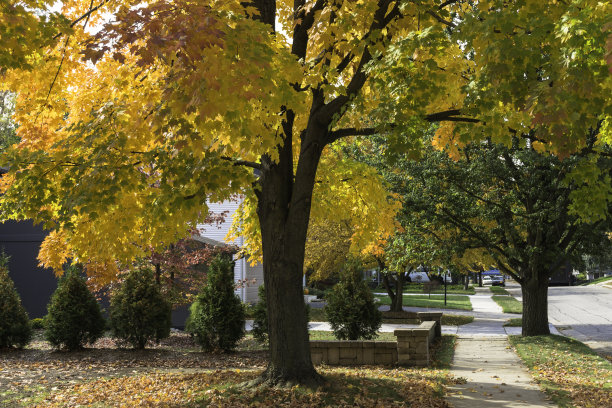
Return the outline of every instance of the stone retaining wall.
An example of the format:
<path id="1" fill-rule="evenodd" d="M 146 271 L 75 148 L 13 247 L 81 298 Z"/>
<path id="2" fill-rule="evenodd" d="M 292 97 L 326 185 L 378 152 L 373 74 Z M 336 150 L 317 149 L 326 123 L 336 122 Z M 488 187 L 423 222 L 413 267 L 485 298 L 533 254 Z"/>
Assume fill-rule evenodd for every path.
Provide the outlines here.
<path id="1" fill-rule="evenodd" d="M 310 341 L 311 353 L 311 357 L 314 364 L 343 365 L 394 365 L 397 361 L 397 342 L 389 341 Z"/>
<path id="2" fill-rule="evenodd" d="M 442 312 L 425 312 L 417 314 L 421 323 L 417 328 L 399 329 L 394 331 L 397 341 L 310 341 L 311 357 L 314 364 L 343 365 L 391 365 L 428 366 L 430 360 L 429 349 L 432 342 L 435 338 L 441 336 L 441 328 L 440 323 Z"/>

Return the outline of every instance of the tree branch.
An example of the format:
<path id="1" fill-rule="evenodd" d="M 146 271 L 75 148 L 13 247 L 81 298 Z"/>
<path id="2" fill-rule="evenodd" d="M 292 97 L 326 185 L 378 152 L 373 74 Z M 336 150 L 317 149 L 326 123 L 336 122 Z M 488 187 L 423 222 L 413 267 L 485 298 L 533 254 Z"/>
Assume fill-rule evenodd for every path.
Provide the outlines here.
<path id="1" fill-rule="evenodd" d="M 368 77 L 363 70 L 366 64 L 370 62 L 373 58 L 367 45 L 363 52 L 359 63 L 355 71 L 346 88 L 346 93 L 337 97 L 325 105 L 323 107 L 318 114 L 318 120 L 322 123 L 326 124 L 330 122 L 335 115 L 340 112 L 345 105 L 351 101 L 364 85 Z M 386 13 L 388 8 L 392 0 L 379 0 L 378 4 L 378 8 L 374 14 L 374 18 L 364 39 L 369 37 L 374 30 L 380 30 L 384 28 L 396 17 L 400 14 L 397 2 L 390 12 Z"/>
<path id="2" fill-rule="evenodd" d="M 72 28 L 77 24 L 84 19 L 86 18 L 88 22 L 92 13 L 93 13 L 102 7 L 111 0 L 103 0 L 100 4 L 94 7 L 90 7 L 88 11 L 73 21 L 71 22 L 70 27 Z M 60 37 L 63 33 L 57 33 L 52 39 L 56 39 Z M 92 2 L 91 6 L 92 4 L 93 6 L 93 0 Z"/>
<path id="3" fill-rule="evenodd" d="M 314 17 L 316 12 L 323 9 L 327 4 L 327 0 L 317 0 L 316 2 L 308 12 L 304 9 L 305 1 L 301 0 L 294 3 L 294 21 L 301 19 L 300 24 L 296 24 L 293 35 L 292 53 L 301 59 L 305 59 L 309 40 L 308 31 L 314 23 Z"/>
<path id="4" fill-rule="evenodd" d="M 429 122 L 453 121 L 460 122 L 477 123 L 481 122 L 479 119 L 473 118 L 462 117 L 456 116 L 461 114 L 461 111 L 458 109 L 451 109 L 444 111 L 438 112 L 431 114 L 425 116 L 425 120 Z"/>
<path id="5" fill-rule="evenodd" d="M 447 6 L 458 2 L 458 0 L 448 0 L 442 3 L 442 4 L 438 6 L 439 11 L 440 10 Z"/>
<path id="6" fill-rule="evenodd" d="M 356 128 L 344 128 L 333 131 L 329 133 L 328 137 L 331 143 L 341 138 L 351 136 L 371 136 L 379 132 L 374 128 L 364 128 L 360 129 Z"/>
<path id="7" fill-rule="evenodd" d="M 456 28 L 456 25 L 453 23 L 444 19 L 436 13 L 430 10 L 429 10 L 425 12 L 430 15 L 436 19 L 439 22 L 452 28 Z"/>
<path id="8" fill-rule="evenodd" d="M 244 160 L 234 159 L 230 157 L 224 156 L 222 156 L 221 159 L 232 162 L 233 166 L 243 166 L 252 168 L 261 171 L 263 170 L 262 164 L 258 163 Z"/>

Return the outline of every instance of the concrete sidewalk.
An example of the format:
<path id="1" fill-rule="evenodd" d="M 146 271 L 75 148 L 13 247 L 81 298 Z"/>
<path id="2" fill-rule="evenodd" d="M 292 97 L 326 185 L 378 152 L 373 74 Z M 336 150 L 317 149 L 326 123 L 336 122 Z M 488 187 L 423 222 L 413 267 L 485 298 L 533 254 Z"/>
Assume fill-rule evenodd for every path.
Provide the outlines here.
<path id="1" fill-rule="evenodd" d="M 465 378 L 467 383 L 450 387 L 447 401 L 456 408 L 496 408 L 541 407 L 554 406 L 533 381 L 527 369 L 512 349 L 507 339 L 507 334 L 521 334 L 521 327 L 503 328 L 504 322 L 512 315 L 500 314 L 502 308 L 494 302 L 488 288 L 476 288 L 476 294 L 470 297 L 476 315 L 474 322 L 458 328 L 457 344 L 450 372 L 456 377 Z M 558 332 L 551 324 L 551 332 Z"/>
<path id="2" fill-rule="evenodd" d="M 447 401 L 455 408 L 548 407 L 557 406 L 547 400 L 546 396 L 537 386 L 517 355 L 512 350 L 506 338 L 500 337 L 490 337 L 470 338 L 459 337 L 456 349 L 451 371 L 454 376 L 466 379 L 466 384 L 450 386 Z"/>

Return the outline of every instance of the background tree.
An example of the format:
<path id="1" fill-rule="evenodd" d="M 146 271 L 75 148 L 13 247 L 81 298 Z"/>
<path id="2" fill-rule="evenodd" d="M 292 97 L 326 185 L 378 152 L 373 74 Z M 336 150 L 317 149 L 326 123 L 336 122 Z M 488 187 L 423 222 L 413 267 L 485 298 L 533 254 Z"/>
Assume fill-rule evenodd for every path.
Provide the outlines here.
<path id="1" fill-rule="evenodd" d="M 313 194 L 313 203 L 305 250 L 305 269 L 313 272 L 312 279 L 319 280 L 338 275 L 340 270 L 348 257 L 359 257 L 366 263 L 373 256 L 382 252 L 381 247 L 392 234 L 396 226 L 395 215 L 400 206 L 390 190 L 388 185 L 375 168 L 366 163 L 355 160 L 346 150 L 346 146 L 339 145 L 322 158 Z M 245 223 L 252 222 L 254 214 L 241 220 Z"/>
<path id="2" fill-rule="evenodd" d="M 383 278 L 383 284 L 391 300 L 390 311 L 399 312 L 403 310 L 403 287 L 408 278 L 408 275 L 422 265 L 432 265 L 435 258 L 436 249 L 432 237 L 426 235 L 419 228 L 419 224 L 409 223 L 402 224 L 402 232 L 399 232 L 389 240 L 385 248 L 384 255 L 378 256 L 376 258 L 381 273 Z"/>
<path id="3" fill-rule="evenodd" d="M 7 91 L 0 91 L 0 151 L 4 151 L 9 146 L 17 142 L 18 138 L 16 134 L 16 126 L 12 119 L 12 115 L 14 111 L 14 95 Z"/>
<path id="4" fill-rule="evenodd" d="M 488 143 L 468 146 L 461 150 L 462 158 L 456 161 L 449 159 L 445 153 L 430 151 L 422 162 L 405 162 L 401 169 L 412 177 L 413 183 L 407 184 L 404 205 L 408 208 L 418 208 L 429 213 L 440 225 L 455 229 L 468 247 L 485 249 L 501 271 L 511 276 L 521 285 L 523 296 L 523 335 L 549 334 L 547 314 L 547 293 L 549 277 L 568 262 L 575 262 L 583 252 L 601 251 L 608 242 L 604 235 L 610 228 L 610 197 L 603 197 L 598 202 L 597 193 L 600 183 L 609 183 L 612 163 L 607 155 L 587 150 L 562 160 L 552 156 L 540 153 L 529 147 L 520 147 L 517 142 L 513 147 Z M 579 190 L 584 194 L 583 183 L 588 179 L 594 188 L 591 197 L 594 206 L 603 205 L 607 208 L 596 210 L 602 218 L 589 222 L 580 219 L 571 198 Z M 592 178 L 575 178 L 575 173 L 585 166 L 593 170 L 596 165 L 597 176 Z"/>
<path id="5" fill-rule="evenodd" d="M 163 250 L 153 252 L 147 260 L 154 268 L 155 280 L 160 286 L 162 292 L 174 306 L 192 303 L 196 295 L 205 283 L 206 279 L 206 270 L 214 258 L 218 256 L 231 256 L 239 251 L 235 245 L 214 246 L 200 241 L 198 234 L 186 239 L 182 239 Z"/>
<path id="6" fill-rule="evenodd" d="M 259 216 L 270 326 L 270 364 L 260 380 L 275 384 L 321 383 L 311 363 L 301 285 L 305 245 L 317 168 L 326 147 L 341 139 L 385 132 L 390 147 L 404 151 L 420 147 L 420 132 L 432 121 L 446 121 L 466 126 L 441 127 L 439 143 L 453 145 L 459 140 L 489 136 L 506 140 L 508 125 L 523 135 L 534 125 L 548 149 L 565 153 L 581 148 L 579 134 L 610 116 L 610 78 L 605 59 L 610 5 L 596 0 L 576 0 L 562 3 L 485 1 L 475 2 L 367 0 L 363 2 L 312 0 L 203 1 L 104 1 L 93 15 L 90 0 L 65 1 L 63 13 L 73 21 L 94 24 L 103 16 L 112 21 L 93 37 L 79 24 L 54 47 L 44 50 L 45 58 L 34 60 L 35 70 L 7 72 L 2 82 L 19 93 L 16 113 L 21 143 L 5 157 L 12 169 L 2 201 L 2 218 L 32 218 L 54 229 L 46 241 L 55 268 L 67 257 L 91 260 L 92 272 L 109 269 L 95 266 L 141 257 L 151 248 L 160 249 L 179 239 L 205 217 L 206 200 L 222 200 L 234 193 L 243 192 Z M 609 138 L 608 126 L 600 133 Z"/>

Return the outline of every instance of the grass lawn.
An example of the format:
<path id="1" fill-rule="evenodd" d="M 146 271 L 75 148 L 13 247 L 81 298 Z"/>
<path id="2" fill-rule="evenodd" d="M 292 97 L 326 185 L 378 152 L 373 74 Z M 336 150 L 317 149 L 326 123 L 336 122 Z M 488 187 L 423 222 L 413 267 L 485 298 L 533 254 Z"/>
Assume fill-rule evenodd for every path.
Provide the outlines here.
<path id="1" fill-rule="evenodd" d="M 493 294 L 500 295 L 509 295 L 509 291 L 508 293 L 503 287 L 497 286 L 492 286 L 491 285 L 490 290 Z"/>
<path id="2" fill-rule="evenodd" d="M 474 318 L 473 316 L 457 315 L 447 314 L 443 314 L 441 321 L 441 325 L 459 326 L 471 323 L 473 322 Z"/>
<path id="3" fill-rule="evenodd" d="M 552 335 L 530 337 L 510 336 L 509 340 L 529 369 L 534 378 L 559 407 L 590 407 L 605 408 L 612 407 L 612 364 L 598 355 L 585 345 L 575 340 L 561 336 Z"/>
<path id="4" fill-rule="evenodd" d="M 327 341 L 332 340 L 337 340 L 334 335 L 332 331 L 309 331 L 310 340 L 323 340 Z M 397 339 L 392 332 L 378 332 L 378 337 L 371 340 L 382 341 L 396 341 Z"/>
<path id="5" fill-rule="evenodd" d="M 117 349 L 110 339 L 106 338 L 85 350 L 76 352 L 53 352 L 44 341 L 37 340 L 25 350 L 9 350 L 0 354 L 0 406 L 31 406 L 58 407 L 77 406 L 106 407 L 142 406 L 153 407 L 199 407 L 208 406 L 263 407 L 281 406 L 294 407 L 326 407 L 349 406 L 372 407 L 444 407 L 444 385 L 455 383 L 448 370 L 453 355 L 455 336 L 443 336 L 441 341 L 434 346 L 433 355 L 434 362 L 431 368 L 404 368 L 379 366 L 345 367 L 318 366 L 317 371 L 325 378 L 325 384 L 317 389 L 301 387 L 274 388 L 245 386 L 246 382 L 254 379 L 264 370 L 266 363 L 266 350 L 261 347 L 253 351 L 253 340 L 250 335 L 240 343 L 235 353 L 202 353 L 187 334 L 173 333 L 172 337 L 145 351 Z M 332 333 L 315 332 L 315 336 L 329 337 Z"/>
<path id="6" fill-rule="evenodd" d="M 327 321 L 327 318 L 324 311 L 324 308 L 315 308 L 311 307 L 309 313 L 309 321 L 314 322 L 323 322 Z"/>
<path id="7" fill-rule="evenodd" d="M 512 296 L 495 295 L 491 298 L 500 306 L 501 306 L 504 313 L 511 313 L 522 314 L 522 303 L 518 301 Z"/>
<path id="8" fill-rule="evenodd" d="M 444 325 L 458 326 L 468 324 L 474 321 L 474 316 L 455 315 L 449 314 L 443 314 L 441 322 L 443 326 Z M 310 308 L 310 322 L 324 322 L 328 320 L 325 314 L 324 308 Z M 412 322 L 405 319 L 383 319 L 383 323 L 394 324 L 411 324 Z"/>
<path id="9" fill-rule="evenodd" d="M 444 304 L 444 296 L 438 295 L 413 295 L 405 295 L 403 299 L 403 306 L 412 307 L 434 308 L 449 309 L 472 310 L 472 306 L 468 296 L 462 295 L 447 295 L 447 305 Z M 390 298 L 386 295 L 379 295 L 375 297 L 381 300 L 379 304 L 384 305 L 391 305 Z"/>
<path id="10" fill-rule="evenodd" d="M 460 284 L 456 285 L 447 284 L 447 293 L 452 294 L 460 294 L 471 295 L 475 294 L 475 290 L 473 286 L 469 286 L 467 290 L 464 289 L 463 285 Z M 403 292 L 404 293 L 424 294 L 425 293 L 423 289 L 424 285 L 423 283 L 408 283 L 404 285 Z M 433 294 L 444 294 L 444 285 L 441 284 L 437 289 L 431 292 Z M 375 293 L 386 293 L 386 289 L 382 286 L 381 286 L 371 290 Z"/>
<path id="11" fill-rule="evenodd" d="M 591 285 L 603 282 L 612 281 L 612 276 L 607 276 L 609 277 L 604 277 L 596 279 L 592 281 L 584 283 L 579 286 L 582 286 Z"/>
<path id="12" fill-rule="evenodd" d="M 471 295 L 475 294 L 475 290 L 473 286 L 469 286 L 467 290 L 464 289 L 463 285 L 455 285 L 447 284 L 447 293 L 452 294 L 460 294 Z M 423 288 L 423 283 L 411 283 L 404 287 L 404 293 L 424 293 Z M 444 285 L 440 285 L 439 288 L 431 292 L 433 294 L 444 294 Z"/>
<path id="13" fill-rule="evenodd" d="M 503 326 L 506 327 L 522 327 L 522 318 L 511 318 L 505 322 Z"/>

